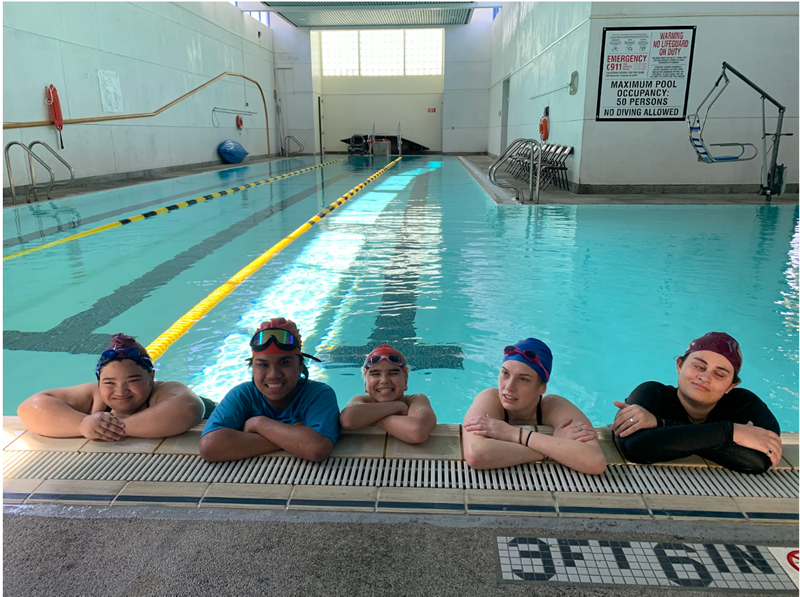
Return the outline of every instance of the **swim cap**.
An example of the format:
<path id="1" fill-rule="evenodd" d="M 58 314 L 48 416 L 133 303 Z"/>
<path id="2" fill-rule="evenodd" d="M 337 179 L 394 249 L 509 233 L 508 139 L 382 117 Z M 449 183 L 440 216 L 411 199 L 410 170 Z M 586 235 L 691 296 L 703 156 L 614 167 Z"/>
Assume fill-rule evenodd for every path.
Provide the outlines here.
<path id="1" fill-rule="evenodd" d="M 409 367 L 406 359 L 400 351 L 389 345 L 384 344 L 377 347 L 367 356 L 362 367 L 362 372 L 366 372 L 371 367 L 377 365 L 381 360 L 386 360 L 401 367 L 407 381 L 409 372 Z"/>
<path id="2" fill-rule="evenodd" d="M 693 352 L 708 350 L 724 357 L 730 362 L 734 369 L 733 373 L 735 378 L 742 367 L 743 359 L 739 344 L 735 339 L 726 333 L 718 332 L 710 332 L 692 341 L 689 345 L 684 355 L 684 358 Z"/>
<path id="3" fill-rule="evenodd" d="M 96 366 L 96 375 L 99 380 L 102 368 L 109 362 L 119 360 L 130 359 L 149 372 L 154 370 L 154 366 L 152 360 L 144 347 L 132 337 L 122 333 L 112 335 L 109 345 L 101 355 Z"/>
<path id="4" fill-rule="evenodd" d="M 533 338 L 527 338 L 505 348 L 503 362 L 510 360 L 514 360 L 522 363 L 533 369 L 544 383 L 548 383 L 552 367 L 552 354 L 548 346 L 540 340 Z"/>

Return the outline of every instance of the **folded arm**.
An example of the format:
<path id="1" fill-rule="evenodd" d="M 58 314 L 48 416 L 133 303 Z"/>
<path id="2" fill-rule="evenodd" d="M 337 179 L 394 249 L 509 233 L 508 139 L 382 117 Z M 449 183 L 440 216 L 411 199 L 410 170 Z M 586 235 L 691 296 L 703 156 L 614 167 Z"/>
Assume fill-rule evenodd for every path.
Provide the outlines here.
<path id="1" fill-rule="evenodd" d="M 221 428 L 210 432 L 202 436 L 199 446 L 201 458 L 210 462 L 218 462 L 239 460 L 280 450 L 280 447 L 256 433 L 250 433 L 228 428 Z"/>
<path id="2" fill-rule="evenodd" d="M 80 427 L 84 419 L 91 414 L 94 393 L 97 383 L 87 383 L 65 388 L 49 390 L 36 393 L 25 400 L 17 409 L 17 413 L 25 427 L 32 432 L 51 437 L 79 437 L 83 435 Z"/>
<path id="3" fill-rule="evenodd" d="M 428 398 L 422 394 L 415 394 L 410 399 L 407 410 L 407 415 L 399 414 L 387 416 L 375 422 L 375 425 L 384 430 L 391 435 L 407 443 L 416 444 L 426 441 L 436 424 L 436 417 Z"/>
<path id="4" fill-rule="evenodd" d="M 308 427 L 298 423 L 292 425 L 261 416 L 250 418 L 245 424 L 244 431 L 254 433 L 282 449 L 298 457 L 316 462 L 322 462 L 330 456 L 335 443 L 330 439 Z"/>
<path id="5" fill-rule="evenodd" d="M 376 423 L 381 420 L 392 415 L 403 415 L 408 412 L 408 408 L 405 403 L 399 400 L 390 402 L 382 403 L 367 402 L 368 396 L 356 396 L 351 401 L 341 412 L 340 417 L 340 423 L 343 429 L 350 430 L 357 430 Z"/>
<path id="6" fill-rule="evenodd" d="M 162 382 L 154 392 L 150 400 L 150 406 L 123 419 L 125 424 L 125 434 L 132 437 L 153 438 L 169 437 L 186 432 L 201 421 L 205 408 L 201 399 L 191 390 L 183 384 L 178 382 Z"/>

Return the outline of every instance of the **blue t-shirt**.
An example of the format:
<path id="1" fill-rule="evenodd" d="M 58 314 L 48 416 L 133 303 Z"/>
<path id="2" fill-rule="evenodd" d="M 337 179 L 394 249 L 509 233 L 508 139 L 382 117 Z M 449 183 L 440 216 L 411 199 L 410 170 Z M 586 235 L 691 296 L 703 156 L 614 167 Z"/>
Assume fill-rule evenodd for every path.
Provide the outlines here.
<path id="1" fill-rule="evenodd" d="M 300 390 L 286 409 L 280 410 L 272 407 L 264 395 L 260 393 L 252 380 L 236 386 L 229 391 L 210 416 L 203 431 L 203 435 L 219 429 L 228 428 L 241 431 L 249 418 L 256 416 L 264 416 L 280 422 L 292 425 L 299 422 L 335 442 L 340 432 L 338 403 L 334 391 L 326 384 L 308 380 L 300 383 Z"/>

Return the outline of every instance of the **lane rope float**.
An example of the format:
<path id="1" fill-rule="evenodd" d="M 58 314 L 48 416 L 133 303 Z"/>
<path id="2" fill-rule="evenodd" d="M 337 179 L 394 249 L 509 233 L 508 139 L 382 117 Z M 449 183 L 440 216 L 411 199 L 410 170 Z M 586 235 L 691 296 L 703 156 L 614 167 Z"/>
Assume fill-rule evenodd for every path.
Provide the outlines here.
<path id="1" fill-rule="evenodd" d="M 399 157 L 339 198 L 238 272 L 184 315 L 150 344 L 145 348 L 153 361 L 161 357 L 168 348 L 179 338 L 237 287 L 324 217 L 342 205 L 403 158 Z"/>
<path id="2" fill-rule="evenodd" d="M 301 174 L 312 170 L 343 161 L 343 158 L 274 177 L 266 179 L 203 196 L 133 216 L 55 241 L 42 245 L 10 254 L 3 257 L 3 262 L 13 259 L 95 234 L 134 222 L 150 218 L 179 209 L 208 201 L 243 190 Z"/>

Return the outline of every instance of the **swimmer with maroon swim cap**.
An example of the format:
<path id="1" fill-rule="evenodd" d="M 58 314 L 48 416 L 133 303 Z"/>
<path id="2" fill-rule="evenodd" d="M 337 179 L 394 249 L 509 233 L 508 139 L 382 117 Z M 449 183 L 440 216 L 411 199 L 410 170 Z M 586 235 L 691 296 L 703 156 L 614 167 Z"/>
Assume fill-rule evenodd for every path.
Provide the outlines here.
<path id="1" fill-rule="evenodd" d="M 328 458 L 339 435 L 339 411 L 335 392 L 325 384 L 310 380 L 304 358 L 320 360 L 301 351 L 302 339 L 295 322 L 281 317 L 262 322 L 250 341 L 251 357 L 247 362 L 252 368 L 252 379 L 231 389 L 208 420 L 200 440 L 200 456 L 207 461 L 231 461 L 276 451 L 282 449 L 303 459 L 320 462 Z"/>
<path id="2" fill-rule="evenodd" d="M 721 332 L 709 332 L 691 342 L 683 355 L 675 360 L 678 379 L 677 388 L 653 381 L 644 383 L 637 387 L 624 402 L 614 401 L 619 410 L 612 425 L 616 442 L 628 460 L 640 463 L 655 463 L 696 455 L 736 471 L 746 473 L 762 473 L 779 463 L 782 453 L 779 424 L 763 401 L 750 391 L 738 387 L 743 359 L 738 342 L 728 334 Z"/>
<path id="3" fill-rule="evenodd" d="M 540 460 L 547 457 L 573 469 L 588 474 L 600 474 L 605 470 L 606 460 L 595 431 L 588 419 L 575 405 L 561 396 L 545 393 L 551 377 L 553 357 L 550 349 L 541 339 L 527 338 L 503 349 L 503 356 L 497 387 L 487 389 L 479 393 L 464 418 L 462 437 L 465 459 L 472 468 L 481 469 L 503 468 Z M 542 432 L 539 426 L 553 427 L 552 435 Z"/>
<path id="4" fill-rule="evenodd" d="M 28 430 L 50 437 L 81 437 L 101 441 L 117 441 L 130 437 L 156 438 L 172 436 L 183 433 L 200 422 L 207 408 L 203 400 L 182 383 L 156 381 L 153 363 L 145 348 L 129 335 L 119 333 L 112 336 L 107 349 L 101 354 L 95 369 L 97 382 L 40 392 L 26 399 L 16 411 Z"/>
<path id="5" fill-rule="evenodd" d="M 354 396 L 341 413 L 340 422 L 343 429 L 354 430 L 374 425 L 406 443 L 417 444 L 426 441 L 436 424 L 436 418 L 427 396 L 420 394 L 406 394 L 410 367 L 401 352 L 389 345 L 380 345 L 367 356 L 361 369 L 366 394 Z"/>

